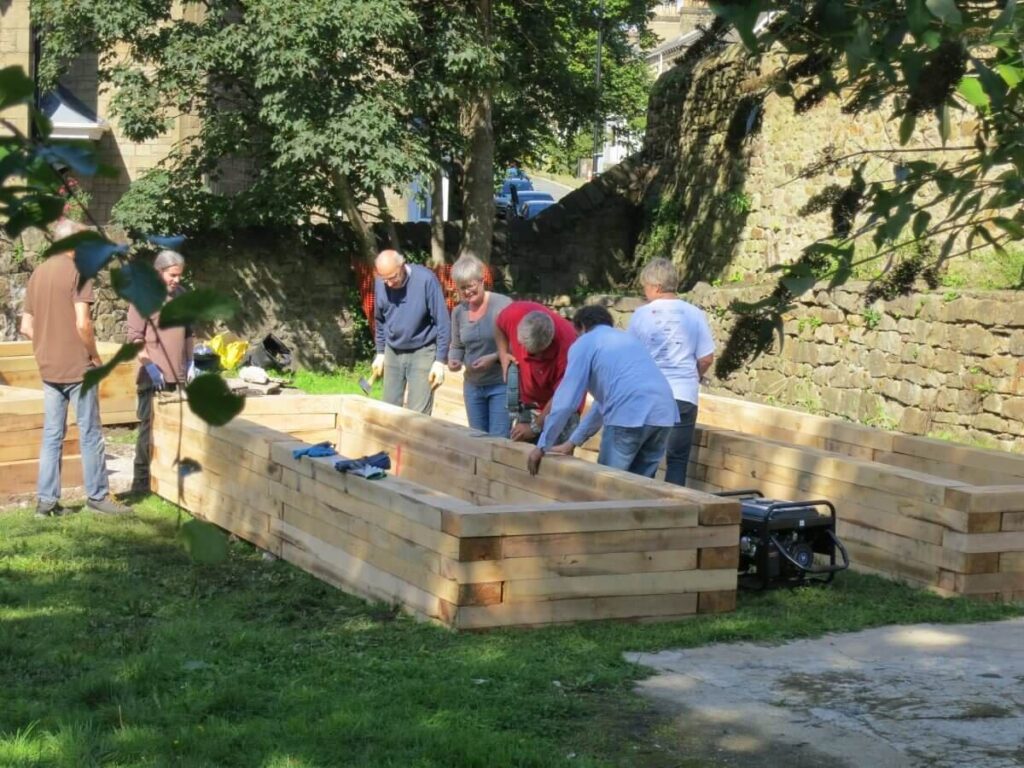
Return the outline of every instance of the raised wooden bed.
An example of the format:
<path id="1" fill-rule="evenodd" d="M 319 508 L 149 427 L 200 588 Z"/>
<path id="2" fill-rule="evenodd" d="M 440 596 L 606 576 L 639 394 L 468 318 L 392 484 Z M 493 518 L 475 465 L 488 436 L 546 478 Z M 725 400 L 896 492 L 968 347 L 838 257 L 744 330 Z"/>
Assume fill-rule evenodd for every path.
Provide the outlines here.
<path id="1" fill-rule="evenodd" d="M 136 408 L 136 381 L 137 365 L 133 360 L 119 365 L 100 384 L 100 400 L 101 418 L 104 425 L 137 423 Z M 18 342 L 0 342 L 0 385 L 39 390 L 42 385 L 30 341 Z M 111 342 L 100 342 L 96 345 L 104 362 L 113 357 L 121 345 Z"/>
<path id="2" fill-rule="evenodd" d="M 0 498 L 8 496 L 33 492 L 37 484 L 39 455 L 43 430 L 43 396 L 41 391 L 4 386 L 0 386 Z M 79 449 L 77 427 L 69 425 L 63 445 L 62 482 L 66 487 L 80 486 L 83 481 L 81 460 Z"/>
<path id="3" fill-rule="evenodd" d="M 923 586 L 944 595 L 961 594 L 994 599 L 1024 600 L 1024 456 L 902 434 L 729 397 L 701 395 L 698 432 L 689 470 L 689 486 L 709 491 L 757 488 L 772 498 L 799 500 L 824 497 L 837 505 L 839 534 L 851 553 L 852 567 Z M 452 376 L 436 396 L 435 415 L 457 423 L 466 423 L 459 376 Z M 580 457 L 596 461 L 597 438 L 577 452 Z"/>
<path id="4" fill-rule="evenodd" d="M 738 525 L 737 503 L 571 459 L 549 458 L 536 478 L 526 472 L 527 446 L 471 435 L 467 429 L 356 396 L 285 396 L 249 399 L 244 414 L 222 429 L 209 427 L 173 402 L 156 408 L 153 478 L 156 492 L 322 578 L 356 594 L 397 603 L 413 613 L 458 628 L 534 625 L 600 619 L 669 619 L 701 613 L 732 610 L 735 604 Z M 387 449 L 395 466 L 384 480 L 369 480 L 335 471 L 332 459 L 292 458 L 292 450 L 303 445 L 286 431 L 296 427 L 313 438 L 332 433 L 342 455 L 356 457 Z M 184 454 L 200 462 L 203 471 L 180 477 L 173 464 L 180 427 Z"/>

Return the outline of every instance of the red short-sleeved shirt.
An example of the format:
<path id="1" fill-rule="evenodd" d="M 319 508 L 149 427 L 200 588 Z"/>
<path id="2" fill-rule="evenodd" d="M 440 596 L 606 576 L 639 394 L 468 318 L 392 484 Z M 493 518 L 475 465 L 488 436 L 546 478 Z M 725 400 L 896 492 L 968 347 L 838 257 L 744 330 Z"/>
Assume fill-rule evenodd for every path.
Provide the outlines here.
<path id="1" fill-rule="evenodd" d="M 519 363 L 520 389 L 520 399 L 523 404 L 534 405 L 542 409 L 547 405 L 565 372 L 569 347 L 577 340 L 577 334 L 571 323 L 541 304 L 527 301 L 515 301 L 499 313 L 495 326 L 502 331 L 508 340 L 510 352 Z M 528 355 L 517 339 L 517 329 L 520 321 L 532 311 L 543 311 L 553 318 L 555 325 L 555 336 L 551 345 L 538 355 Z"/>

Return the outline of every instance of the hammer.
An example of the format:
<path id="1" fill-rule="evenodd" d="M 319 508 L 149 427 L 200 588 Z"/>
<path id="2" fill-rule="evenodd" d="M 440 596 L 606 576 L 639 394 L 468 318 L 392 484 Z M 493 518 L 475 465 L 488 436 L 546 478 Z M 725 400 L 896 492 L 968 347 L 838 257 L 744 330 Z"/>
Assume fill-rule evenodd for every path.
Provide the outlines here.
<path id="1" fill-rule="evenodd" d="M 365 377 L 360 377 L 358 381 L 359 386 L 366 396 L 370 396 L 373 384 L 377 381 L 377 376 L 374 372 L 368 381 Z"/>

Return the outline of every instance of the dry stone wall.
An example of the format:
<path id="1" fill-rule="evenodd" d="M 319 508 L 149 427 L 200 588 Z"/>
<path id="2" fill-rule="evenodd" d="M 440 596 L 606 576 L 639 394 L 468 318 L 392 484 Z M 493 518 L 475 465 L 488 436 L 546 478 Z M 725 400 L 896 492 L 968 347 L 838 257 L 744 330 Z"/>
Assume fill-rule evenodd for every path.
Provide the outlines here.
<path id="1" fill-rule="evenodd" d="M 909 433 L 950 439 L 1024 452 L 1024 306 L 1016 292 L 925 292 L 865 306 L 866 283 L 852 283 L 839 290 L 810 292 L 784 320 L 784 342 L 725 381 L 710 376 L 711 390 Z M 705 310 L 720 351 L 733 321 L 728 306 L 734 300 L 751 301 L 764 295 L 764 287 L 715 288 L 701 283 L 686 298 Z M 625 326 L 641 298 L 598 296 L 587 299 L 610 306 L 619 325 Z"/>
<path id="2" fill-rule="evenodd" d="M 898 141 L 898 125 L 887 106 L 852 114 L 836 96 L 797 111 L 792 98 L 776 95 L 771 86 L 780 80 L 778 58 L 750 59 L 741 45 L 729 45 L 692 63 L 679 65 L 658 80 L 650 100 L 643 160 L 650 165 L 651 182 L 644 199 L 645 220 L 639 248 L 640 261 L 653 256 L 669 257 L 683 269 L 686 286 L 717 280 L 756 279 L 774 265 L 795 262 L 805 247 L 832 234 L 831 206 L 822 194 L 829 187 L 847 188 L 857 168 L 868 181 L 893 178 L 895 165 L 910 158 L 952 162 L 957 154 L 941 151 L 942 143 L 934 127 L 920 131 L 905 148 Z M 966 118 L 953 126 L 949 147 L 973 143 L 974 125 Z M 827 157 L 839 162 L 822 163 Z"/>

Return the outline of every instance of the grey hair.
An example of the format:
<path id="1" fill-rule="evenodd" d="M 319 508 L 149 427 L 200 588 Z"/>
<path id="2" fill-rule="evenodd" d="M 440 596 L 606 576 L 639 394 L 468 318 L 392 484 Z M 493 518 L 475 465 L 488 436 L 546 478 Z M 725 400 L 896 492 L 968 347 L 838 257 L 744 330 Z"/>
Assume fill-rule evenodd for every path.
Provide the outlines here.
<path id="1" fill-rule="evenodd" d="M 63 239 L 77 233 L 89 230 L 89 227 L 79 222 L 66 218 L 61 218 L 52 226 L 52 234 L 55 240 Z"/>
<path id="2" fill-rule="evenodd" d="M 664 258 L 655 258 L 646 264 L 640 274 L 640 285 L 656 287 L 665 292 L 676 292 L 679 282 L 679 275 L 675 266 L 668 260 Z"/>
<path id="3" fill-rule="evenodd" d="M 154 259 L 153 267 L 159 272 L 172 267 L 180 267 L 184 268 L 185 264 L 185 258 L 179 253 L 175 251 L 166 249 L 160 251 Z"/>
<path id="4" fill-rule="evenodd" d="M 555 327 L 554 322 L 550 315 L 545 312 L 537 310 L 527 313 L 520 322 L 517 329 L 517 338 L 528 353 L 535 354 L 545 350 L 553 341 L 555 334 Z"/>
<path id="5" fill-rule="evenodd" d="M 470 254 L 465 254 L 456 261 L 451 270 L 451 277 L 456 286 L 471 282 L 482 281 L 484 277 L 484 264 L 480 259 Z"/>

